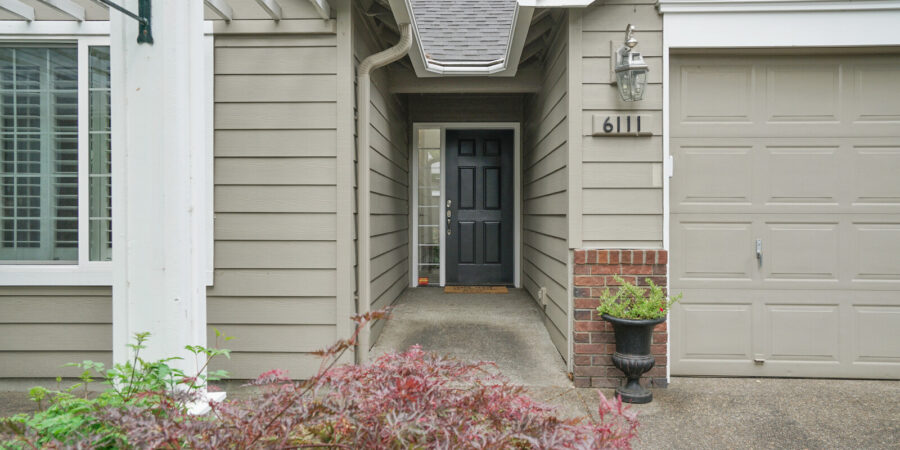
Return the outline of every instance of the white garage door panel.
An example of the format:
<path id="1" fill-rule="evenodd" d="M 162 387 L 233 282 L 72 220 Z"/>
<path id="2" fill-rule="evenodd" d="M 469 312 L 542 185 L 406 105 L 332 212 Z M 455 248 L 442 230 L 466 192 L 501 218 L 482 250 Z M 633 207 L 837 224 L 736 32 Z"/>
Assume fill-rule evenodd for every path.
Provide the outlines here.
<path id="1" fill-rule="evenodd" d="M 671 242 L 670 275 L 673 287 L 680 289 L 728 288 L 733 289 L 851 289 L 900 291 L 900 215 L 882 214 L 784 214 L 769 213 L 749 214 L 678 214 L 671 215 Z M 762 265 L 756 258 L 756 239 L 762 239 Z"/>
<path id="2" fill-rule="evenodd" d="M 867 292 L 840 290 L 822 291 L 800 290 L 770 290 L 763 293 L 755 290 L 697 289 L 690 291 L 692 300 L 673 310 L 671 318 L 672 347 L 671 354 L 673 361 L 678 361 L 678 369 L 673 368 L 673 374 L 684 375 L 835 377 L 860 378 L 896 378 L 896 371 L 900 369 L 900 350 L 896 344 L 900 327 L 900 306 L 896 305 L 896 292 L 884 291 Z M 754 364 L 755 357 L 765 360 L 765 364 Z"/>
<path id="3" fill-rule="evenodd" d="M 684 300 L 672 311 L 672 374 L 695 375 L 900 378 L 900 56 L 876 57 L 684 57 L 674 58 L 671 72 L 672 102 L 670 151 L 674 158 L 675 174 L 670 183 L 671 290 L 684 293 Z M 756 241 L 761 241 L 761 258 L 757 260 Z"/>
<path id="4" fill-rule="evenodd" d="M 749 138 L 671 137 L 670 152 L 674 156 L 676 176 L 670 180 L 672 210 L 681 213 L 799 213 L 900 213 L 900 137 L 863 138 Z M 894 127 L 900 131 L 900 122 Z"/>
<path id="5" fill-rule="evenodd" d="M 882 57 L 810 56 L 770 57 L 674 57 L 670 72 L 672 113 L 670 127 L 671 136 L 760 137 L 794 137 L 897 136 L 896 127 L 900 122 L 900 76 L 900 55 Z"/>

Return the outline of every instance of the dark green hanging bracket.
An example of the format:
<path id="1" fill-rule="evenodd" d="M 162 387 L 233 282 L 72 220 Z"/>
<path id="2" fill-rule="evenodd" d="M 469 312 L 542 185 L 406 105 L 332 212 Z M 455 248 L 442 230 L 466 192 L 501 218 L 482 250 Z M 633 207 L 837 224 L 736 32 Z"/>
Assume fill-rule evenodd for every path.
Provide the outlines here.
<path id="1" fill-rule="evenodd" d="M 139 0 L 139 8 L 138 15 L 132 12 L 119 5 L 114 3 L 110 0 L 96 0 L 138 21 L 139 25 L 139 34 L 137 38 L 137 43 L 142 43 L 153 44 L 153 39 L 151 29 L 151 0 Z"/>

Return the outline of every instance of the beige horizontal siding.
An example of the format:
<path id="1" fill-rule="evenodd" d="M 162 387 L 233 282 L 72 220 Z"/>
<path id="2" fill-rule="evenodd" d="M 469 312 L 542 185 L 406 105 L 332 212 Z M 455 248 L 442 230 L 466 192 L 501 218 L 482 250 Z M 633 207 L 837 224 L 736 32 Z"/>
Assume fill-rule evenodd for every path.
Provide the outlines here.
<path id="1" fill-rule="evenodd" d="M 235 378 L 251 378 L 272 368 L 288 369 L 294 378 L 307 378 L 318 366 L 317 358 L 309 353 L 332 344 L 337 336 L 336 215 L 337 83 L 336 64 L 337 42 L 334 35 L 244 36 L 215 37 L 215 222 L 214 285 L 208 289 L 208 320 L 211 344 L 214 340 L 213 328 L 236 338 L 222 345 L 233 350 L 232 359 L 217 361 L 212 367 L 230 370 Z M 290 2 L 291 14 L 307 14 L 306 8 L 296 9 L 295 5 L 307 2 Z M 240 14 L 252 14 L 250 4 Z"/>
<path id="2" fill-rule="evenodd" d="M 81 372 L 76 368 L 62 366 L 67 363 L 80 362 L 87 359 L 110 365 L 112 345 L 112 312 L 111 289 L 107 287 L 0 287 L 0 378 L 53 378 L 58 376 L 75 377 Z"/>
<path id="3" fill-rule="evenodd" d="M 626 4 L 617 2 L 589 7 L 582 12 L 580 52 L 581 56 L 581 103 L 582 115 L 580 119 L 582 167 L 578 169 L 581 180 L 581 217 L 571 219 L 580 221 L 582 248 L 656 248 L 662 245 L 663 200 L 662 195 L 663 172 L 662 167 L 662 19 L 651 0 L 628 0 Z M 641 52 L 650 68 L 644 100 L 636 102 L 622 102 L 618 95 L 617 87 L 610 84 L 610 42 L 622 43 L 624 26 L 630 22 L 638 29 L 635 35 L 639 42 L 635 50 Z M 593 116 L 603 117 L 622 114 L 639 114 L 645 116 L 654 135 L 650 137 L 592 137 Z"/>
<path id="4" fill-rule="evenodd" d="M 557 30 L 544 65 L 541 90 L 536 94 L 529 97 L 525 104 L 526 123 L 524 127 L 523 152 L 523 248 L 522 285 L 537 300 L 537 293 L 543 287 L 547 289 L 544 321 L 552 341 L 564 359 L 568 357 L 567 341 L 568 327 L 568 231 L 567 224 L 568 202 L 568 51 L 568 27 L 562 26 Z"/>
<path id="5" fill-rule="evenodd" d="M 371 77 L 370 121 L 369 134 L 370 189 L 371 306 L 373 310 L 384 308 L 393 304 L 409 284 L 410 255 L 409 216 L 409 132 L 407 124 L 407 111 L 405 103 L 390 93 L 386 69 L 374 71 Z M 367 56 L 382 50 L 363 16 L 356 10 L 353 18 L 354 64 L 358 65 Z M 372 344 L 376 341 L 384 325 L 384 321 L 380 321 L 372 326 Z"/>

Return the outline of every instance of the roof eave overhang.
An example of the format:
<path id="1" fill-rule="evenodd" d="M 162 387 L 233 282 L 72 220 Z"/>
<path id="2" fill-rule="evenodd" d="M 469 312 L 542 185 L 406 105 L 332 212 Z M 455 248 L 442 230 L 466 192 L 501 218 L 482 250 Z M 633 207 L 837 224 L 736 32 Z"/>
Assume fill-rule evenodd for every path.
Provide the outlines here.
<path id="1" fill-rule="evenodd" d="M 409 56 L 417 76 L 422 78 L 429 77 L 452 76 L 481 76 L 512 77 L 516 75 L 519 63 L 529 29 L 533 14 L 534 6 L 522 5 L 522 0 L 517 5 L 510 36 L 510 40 L 505 57 L 499 60 L 486 62 L 477 62 L 443 61 L 426 58 L 420 42 L 411 7 L 407 0 L 390 0 L 390 5 L 397 23 L 410 23 L 414 37 Z"/>
<path id="2" fill-rule="evenodd" d="M 597 0 L 518 0 L 519 6 L 527 6 L 535 8 L 563 8 L 586 7 L 594 3 Z"/>

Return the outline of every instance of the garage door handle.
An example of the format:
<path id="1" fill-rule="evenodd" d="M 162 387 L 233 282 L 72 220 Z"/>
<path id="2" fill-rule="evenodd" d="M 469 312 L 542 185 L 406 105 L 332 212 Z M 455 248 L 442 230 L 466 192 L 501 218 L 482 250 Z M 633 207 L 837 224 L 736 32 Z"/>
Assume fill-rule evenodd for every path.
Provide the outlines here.
<path id="1" fill-rule="evenodd" d="M 762 265 L 762 240 L 760 239 L 756 239 L 756 257 L 760 266 Z"/>

